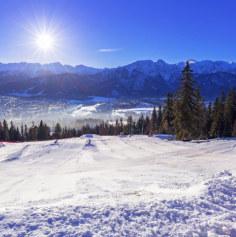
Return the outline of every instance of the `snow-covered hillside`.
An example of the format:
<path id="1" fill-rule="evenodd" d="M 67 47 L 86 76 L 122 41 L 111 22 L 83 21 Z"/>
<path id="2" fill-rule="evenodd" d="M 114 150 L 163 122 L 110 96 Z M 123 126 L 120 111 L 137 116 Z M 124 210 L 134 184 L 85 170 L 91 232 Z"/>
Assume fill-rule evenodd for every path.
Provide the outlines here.
<path id="1" fill-rule="evenodd" d="M 1 236 L 144 236 L 236 236 L 236 140 L 214 140 L 202 142 L 186 142 L 168 141 L 163 138 L 142 136 L 126 137 L 115 137 L 86 136 L 79 138 L 54 141 L 11 144 L 1 144 L 0 151 L 0 229 Z"/>

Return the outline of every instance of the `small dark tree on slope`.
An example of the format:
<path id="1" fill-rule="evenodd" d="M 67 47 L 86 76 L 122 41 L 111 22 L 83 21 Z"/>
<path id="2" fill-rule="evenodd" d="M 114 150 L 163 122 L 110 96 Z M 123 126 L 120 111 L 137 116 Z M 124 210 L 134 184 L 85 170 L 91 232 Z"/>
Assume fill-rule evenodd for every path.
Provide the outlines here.
<path id="1" fill-rule="evenodd" d="M 163 115 L 162 110 L 162 106 L 159 106 L 158 110 L 157 125 L 157 129 L 159 133 L 161 130 L 161 123 Z"/>
<path id="2" fill-rule="evenodd" d="M 62 129 L 60 124 L 58 122 L 55 127 L 54 136 L 56 139 L 60 139 L 62 136 Z"/>
<path id="3" fill-rule="evenodd" d="M 164 107 L 162 119 L 161 124 L 161 132 L 169 134 L 173 134 L 174 132 L 174 102 L 172 93 L 167 95 L 166 103 Z"/>
<path id="4" fill-rule="evenodd" d="M 158 117 L 157 112 L 155 107 L 154 106 L 151 116 L 151 129 L 150 133 L 154 133 L 157 132 L 158 126 L 157 128 L 158 122 Z"/>

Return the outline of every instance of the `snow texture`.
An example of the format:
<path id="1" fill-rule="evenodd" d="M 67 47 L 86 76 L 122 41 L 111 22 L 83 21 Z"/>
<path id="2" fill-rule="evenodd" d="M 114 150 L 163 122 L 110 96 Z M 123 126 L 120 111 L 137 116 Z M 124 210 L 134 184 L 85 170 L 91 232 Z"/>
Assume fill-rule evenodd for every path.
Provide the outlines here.
<path id="1" fill-rule="evenodd" d="M 232 139 L 191 142 L 178 142 L 163 136 L 148 137 L 144 136 L 122 137 L 102 137 L 89 134 L 75 139 L 68 139 L 56 141 L 19 143 L 15 144 L 2 143 L 0 147 L 0 191 L 1 195 L 0 204 L 0 236 L 82 236 L 86 237 L 95 236 L 226 236 L 236 237 L 236 140 Z"/>

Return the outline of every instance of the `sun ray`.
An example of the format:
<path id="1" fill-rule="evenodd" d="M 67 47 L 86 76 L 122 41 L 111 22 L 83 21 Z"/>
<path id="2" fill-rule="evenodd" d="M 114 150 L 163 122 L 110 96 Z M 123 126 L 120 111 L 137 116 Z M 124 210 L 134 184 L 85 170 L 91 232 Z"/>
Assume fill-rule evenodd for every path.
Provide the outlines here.
<path id="1" fill-rule="evenodd" d="M 30 49 L 32 53 L 29 56 L 29 61 L 39 61 L 42 63 L 46 63 L 60 59 L 61 52 L 61 48 L 64 44 L 64 34 L 63 30 L 65 27 L 61 23 L 56 21 L 50 17 L 38 17 L 34 16 L 31 20 L 26 19 L 23 24 L 21 24 L 22 27 L 27 34 L 29 39 L 25 38 L 21 44 Z"/>
<path id="2" fill-rule="evenodd" d="M 45 53 L 47 53 L 54 50 L 55 46 L 55 39 L 53 35 L 49 32 L 45 31 L 46 32 L 38 32 L 35 36 L 35 44 L 37 48 L 41 51 Z"/>

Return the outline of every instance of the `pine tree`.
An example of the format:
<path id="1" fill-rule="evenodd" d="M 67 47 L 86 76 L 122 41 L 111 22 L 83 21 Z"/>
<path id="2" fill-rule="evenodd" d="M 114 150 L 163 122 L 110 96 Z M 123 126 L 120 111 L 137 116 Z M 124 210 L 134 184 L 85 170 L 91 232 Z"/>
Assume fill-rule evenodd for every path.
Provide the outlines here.
<path id="1" fill-rule="evenodd" d="M 29 140 L 36 141 L 38 138 L 38 127 L 33 124 L 35 123 L 33 123 L 29 130 L 28 134 Z"/>
<path id="2" fill-rule="evenodd" d="M 39 125 L 38 128 L 37 139 L 40 140 L 44 140 L 44 125 L 42 120 L 41 120 Z"/>
<path id="3" fill-rule="evenodd" d="M 2 123 L 0 121 L 0 141 L 3 141 L 4 139 L 4 131 Z"/>
<path id="4" fill-rule="evenodd" d="M 16 129 L 15 136 L 16 141 L 22 141 L 22 137 L 20 133 L 18 126 Z"/>
<path id="5" fill-rule="evenodd" d="M 54 136 L 56 139 L 60 139 L 62 136 L 62 129 L 60 124 L 58 122 L 55 127 Z"/>
<path id="6" fill-rule="evenodd" d="M 133 120 L 132 116 L 128 116 L 127 122 L 128 134 L 131 135 L 133 134 Z"/>
<path id="7" fill-rule="evenodd" d="M 175 106 L 175 109 L 174 118 L 175 116 L 174 125 L 176 133 L 176 138 L 179 140 L 189 140 L 199 138 L 197 129 L 199 122 L 199 113 L 198 115 L 199 109 L 199 101 L 197 89 L 195 88 L 193 79 L 192 78 L 192 71 L 188 62 L 187 62 L 185 67 L 182 73 L 182 77 L 181 84 L 180 88 L 177 94 Z"/>
<path id="8" fill-rule="evenodd" d="M 123 122 L 123 118 L 120 118 L 120 133 L 123 133 L 124 135 L 124 127 Z"/>
<path id="9" fill-rule="evenodd" d="M 225 101 L 224 110 L 224 130 L 223 135 L 227 137 L 232 136 L 232 132 L 234 123 L 234 121 L 236 118 L 236 94 L 235 90 L 231 90 L 228 94 Z"/>
<path id="10" fill-rule="evenodd" d="M 162 119 L 161 124 L 161 129 L 160 127 L 161 132 L 169 134 L 173 134 L 174 132 L 174 104 L 173 95 L 168 93 L 166 103 L 164 107 Z"/>
<path id="11" fill-rule="evenodd" d="M 159 133 L 161 128 L 162 114 L 162 106 L 160 105 L 158 109 L 157 124 L 157 129 Z"/>
<path id="12" fill-rule="evenodd" d="M 235 119 L 232 132 L 232 136 L 236 137 L 236 121 Z"/>
<path id="13" fill-rule="evenodd" d="M 152 124 L 151 125 L 151 121 L 149 117 L 150 116 L 146 116 L 144 124 L 144 134 L 149 135 L 150 135 L 152 130 L 151 126 Z"/>
<path id="14" fill-rule="evenodd" d="M 8 125 L 6 120 L 4 120 L 3 123 L 3 140 L 5 141 L 9 141 L 10 137 L 9 136 L 9 132 Z"/>
<path id="15" fill-rule="evenodd" d="M 24 141 L 25 139 L 24 132 L 24 128 L 23 124 L 21 124 L 20 131 L 21 141 Z"/>
<path id="16" fill-rule="evenodd" d="M 9 136 L 9 140 L 12 141 L 16 141 L 16 130 L 14 125 L 12 121 L 10 123 Z"/>
<path id="17" fill-rule="evenodd" d="M 27 125 L 25 125 L 24 128 L 24 137 L 26 141 L 29 140 L 29 134 Z"/>
<path id="18" fill-rule="evenodd" d="M 199 138 L 204 139 L 208 137 L 207 134 L 207 111 L 202 98 L 200 94 L 200 90 L 198 88 L 196 91 L 196 113 L 197 117 L 196 122 L 195 137 Z"/>
<path id="19" fill-rule="evenodd" d="M 222 96 L 220 98 L 216 98 L 215 102 L 214 103 L 212 114 L 212 120 L 211 133 L 210 131 L 211 137 L 221 137 L 223 136 L 224 128 L 224 108 L 225 98 L 223 93 Z"/>
<path id="20" fill-rule="evenodd" d="M 50 137 L 50 127 L 47 126 L 47 124 L 44 124 L 44 140 L 48 140 Z"/>
<path id="21" fill-rule="evenodd" d="M 143 115 L 142 113 L 137 122 L 137 133 L 140 134 L 144 134 L 144 128 L 145 120 Z"/>
<path id="22" fill-rule="evenodd" d="M 156 109 L 156 107 L 154 107 L 151 115 L 151 131 L 150 131 L 152 134 L 157 132 L 158 128 L 157 126 L 158 124 L 158 117 Z"/>
<path id="23" fill-rule="evenodd" d="M 211 131 L 212 123 L 213 119 L 211 118 L 213 117 L 212 112 L 212 105 L 213 104 L 209 103 L 207 108 L 206 115 L 206 133 L 208 138 L 212 137 L 211 136 L 210 131 Z"/>

